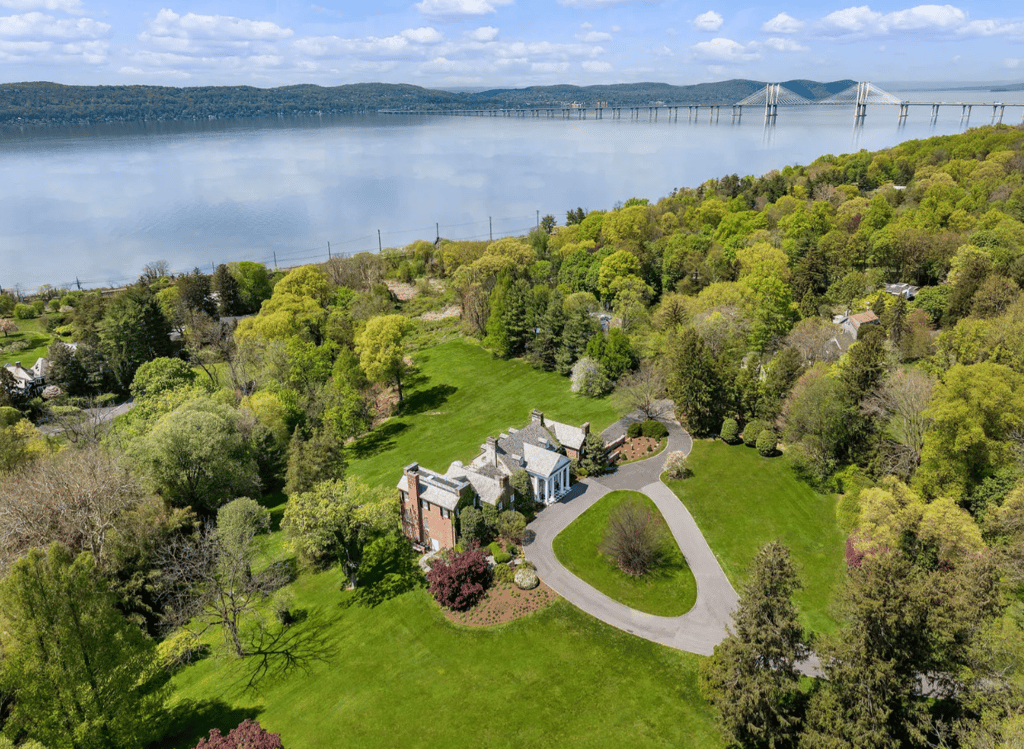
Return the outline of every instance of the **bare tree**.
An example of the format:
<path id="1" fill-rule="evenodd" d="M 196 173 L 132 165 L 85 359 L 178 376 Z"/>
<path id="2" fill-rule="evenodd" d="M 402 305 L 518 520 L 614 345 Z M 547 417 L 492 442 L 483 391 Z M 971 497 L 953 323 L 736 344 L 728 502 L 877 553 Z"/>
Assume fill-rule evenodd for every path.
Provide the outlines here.
<path id="1" fill-rule="evenodd" d="M 623 572 L 635 577 L 645 575 L 662 560 L 665 552 L 666 537 L 664 527 L 656 513 L 638 501 L 628 501 L 611 513 L 600 551 L 612 558 Z"/>
<path id="2" fill-rule="evenodd" d="M 655 419 L 666 414 L 669 410 L 668 404 L 663 400 L 666 388 L 664 371 L 652 362 L 644 362 L 638 370 L 622 378 L 617 387 L 617 394 L 630 412 L 637 411 L 646 419 Z"/>
<path id="3" fill-rule="evenodd" d="M 140 282 L 148 286 L 157 280 L 170 274 L 169 264 L 164 260 L 157 260 L 146 264 L 139 278 Z"/>
<path id="4" fill-rule="evenodd" d="M 801 321 L 795 326 L 787 337 L 787 343 L 798 350 L 805 361 L 811 363 L 822 361 L 834 361 L 840 356 L 840 349 L 834 345 L 830 345 L 830 341 L 841 333 L 841 328 L 837 325 L 819 318 L 811 317 Z"/>
<path id="5" fill-rule="evenodd" d="M 34 461 L 0 482 L 0 570 L 4 570 L 31 547 L 45 547 L 57 540 L 75 553 L 88 549 L 98 560 L 103 558 L 108 538 L 120 519 L 144 501 L 147 496 L 138 480 L 130 471 L 120 454 L 93 445 L 79 450 L 67 449 L 50 458 Z"/>
<path id="6" fill-rule="evenodd" d="M 883 469 L 888 473 L 907 479 L 913 474 L 919 464 L 924 443 L 924 438 L 932 420 L 925 415 L 936 382 L 935 378 L 919 369 L 903 367 L 897 370 L 882 382 L 880 386 L 866 397 L 861 405 L 863 411 L 886 420 L 886 441 L 883 445 Z"/>
<path id="7" fill-rule="evenodd" d="M 254 531 L 236 544 L 225 544 L 221 542 L 213 524 L 209 525 L 194 537 L 178 537 L 158 555 L 160 575 L 160 599 L 165 607 L 165 625 L 172 630 L 194 620 L 202 624 L 201 634 L 211 627 L 221 626 L 228 647 L 239 657 L 252 654 L 253 649 L 243 644 L 242 621 L 258 609 L 274 592 L 289 581 L 281 567 L 273 566 L 256 575 L 252 572 Z"/>

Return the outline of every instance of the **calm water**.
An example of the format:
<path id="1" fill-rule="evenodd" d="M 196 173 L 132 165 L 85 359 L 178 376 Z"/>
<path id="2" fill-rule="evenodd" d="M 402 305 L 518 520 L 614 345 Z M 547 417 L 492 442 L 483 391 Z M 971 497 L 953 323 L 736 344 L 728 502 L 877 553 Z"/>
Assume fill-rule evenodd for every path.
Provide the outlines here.
<path id="1" fill-rule="evenodd" d="M 364 116 L 96 126 L 0 133 L 0 286 L 31 290 L 43 283 L 90 286 L 133 280 L 147 262 L 163 259 L 176 271 L 247 258 L 284 265 L 327 258 L 327 252 L 377 251 L 379 238 L 384 247 L 405 245 L 418 238 L 434 239 L 436 223 L 443 237 L 484 239 L 529 231 L 539 215 L 553 214 L 562 222 L 569 208 L 606 209 L 635 195 L 656 200 L 674 189 L 732 173 L 758 175 L 789 164 L 808 163 L 821 154 L 883 148 L 905 140 L 963 131 L 960 107 L 944 107 L 933 124 L 928 107 L 913 107 L 906 125 L 898 126 L 895 106 L 874 106 L 861 128 L 853 128 L 852 107 L 806 107 L 780 110 L 776 126 L 767 131 L 756 107 L 735 124 L 724 107 L 717 123 L 703 109 L 698 120 L 688 122 L 685 109 L 675 121 L 661 111 L 657 122 L 643 119 L 566 120 L 368 115 Z M 907 92 L 909 100 L 1024 102 L 1022 93 Z M 974 108 L 970 126 L 990 123 L 991 108 Z M 1022 108 L 1006 109 L 1005 123 L 1020 124 Z"/>

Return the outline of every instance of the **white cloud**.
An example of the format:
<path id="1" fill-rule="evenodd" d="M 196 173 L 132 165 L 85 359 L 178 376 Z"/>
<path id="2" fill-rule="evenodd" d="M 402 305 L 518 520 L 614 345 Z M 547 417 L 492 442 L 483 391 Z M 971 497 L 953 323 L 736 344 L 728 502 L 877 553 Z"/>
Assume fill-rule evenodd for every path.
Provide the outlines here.
<path id="1" fill-rule="evenodd" d="M 566 62 L 534 62 L 530 67 L 532 72 L 545 73 L 564 73 L 568 71 L 570 67 L 570 64 Z"/>
<path id="2" fill-rule="evenodd" d="M 695 28 L 703 31 L 707 31 L 711 32 L 716 31 L 723 25 L 724 21 L 723 17 L 718 13 L 712 10 L 706 12 L 697 16 L 692 22 Z"/>
<path id="3" fill-rule="evenodd" d="M 96 65 L 106 62 L 109 44 L 106 40 L 84 40 L 65 43 L 59 43 L 52 41 L 10 41 L 0 40 L 0 62 L 27 62 L 67 64 L 71 65 L 78 64 Z"/>
<path id="4" fill-rule="evenodd" d="M 474 30 L 465 32 L 465 36 L 472 40 L 480 42 L 488 42 L 493 40 L 498 36 L 499 30 L 497 27 L 489 26 L 482 26 Z"/>
<path id="5" fill-rule="evenodd" d="M 111 29 L 111 25 L 88 18 L 67 19 L 38 12 L 32 12 L 20 15 L 0 17 L 0 37 L 11 38 L 54 39 L 96 39 L 106 35 Z"/>
<path id="6" fill-rule="evenodd" d="M 584 34 L 577 34 L 575 38 L 583 42 L 594 43 L 605 41 L 610 41 L 613 39 L 612 35 L 606 32 L 601 32 L 591 31 Z"/>
<path id="7" fill-rule="evenodd" d="M 885 14 L 874 11 L 868 6 L 861 6 L 846 8 L 829 14 L 822 19 L 821 25 L 826 33 L 869 35 L 883 35 L 895 32 L 930 31 L 937 32 L 957 30 L 967 24 L 967 15 L 963 10 L 951 5 L 935 5 L 927 4 Z"/>
<path id="8" fill-rule="evenodd" d="M 592 28 L 594 26 L 589 22 L 582 22 L 580 26 L 581 28 L 588 29 Z"/>
<path id="9" fill-rule="evenodd" d="M 957 33 L 967 36 L 973 36 L 986 37 L 999 35 L 1004 36 L 1024 36 L 1024 23 L 999 20 L 989 19 L 985 20 L 970 21 L 957 29 Z"/>
<path id="10" fill-rule="evenodd" d="M 775 34 L 790 34 L 798 32 L 804 26 L 803 22 L 783 12 L 761 25 L 761 30 L 766 33 Z"/>
<path id="11" fill-rule="evenodd" d="M 791 39 L 776 37 L 766 39 L 764 45 L 774 50 L 782 52 L 790 52 L 807 51 L 809 48 Z"/>
<path id="12" fill-rule="evenodd" d="M 1017 58 L 1008 58 L 1004 60 L 1004 67 L 1008 69 L 1015 69 L 1019 67 L 1021 63 L 1021 60 Z"/>
<path id="13" fill-rule="evenodd" d="M 431 27 L 422 27 L 414 29 L 407 29 L 401 32 L 401 35 L 411 41 L 421 44 L 432 44 L 440 42 L 443 38 L 443 34 L 437 30 Z"/>
<path id="14" fill-rule="evenodd" d="M 614 26 L 610 27 L 611 32 L 613 33 L 617 33 L 621 32 L 622 28 L 616 25 L 617 26 Z"/>
<path id="15" fill-rule="evenodd" d="M 658 4 L 666 0 L 558 0 L 559 4 L 567 7 L 586 8 L 601 8 L 642 3 L 647 5 Z"/>
<path id="16" fill-rule="evenodd" d="M 85 13 L 81 0 L 0 0 L 0 7 L 12 9 L 16 11 L 30 11 L 35 10 L 58 11 L 74 15 Z"/>
<path id="17" fill-rule="evenodd" d="M 460 18 L 485 15 L 495 13 L 498 7 L 511 4 L 514 0 L 422 0 L 415 5 L 421 14 L 433 17 Z"/>
<path id="18" fill-rule="evenodd" d="M 613 70 L 613 66 L 609 62 L 588 60 L 581 63 L 582 68 L 588 72 L 593 73 L 605 73 Z"/>
<path id="19" fill-rule="evenodd" d="M 695 56 L 703 59 L 732 62 L 755 60 L 760 58 L 760 54 L 752 49 L 750 45 L 746 46 L 730 39 L 717 37 L 711 40 L 693 45 L 690 49 Z"/>
<path id="20" fill-rule="evenodd" d="M 292 30 L 267 21 L 255 21 L 236 17 L 201 15 L 190 13 L 182 16 L 169 9 L 161 9 L 144 34 L 154 37 L 170 37 L 221 40 L 279 40 L 293 36 Z"/>
<path id="21" fill-rule="evenodd" d="M 674 52 L 671 48 L 664 44 L 660 50 L 656 50 L 655 54 L 660 57 L 674 57 Z"/>

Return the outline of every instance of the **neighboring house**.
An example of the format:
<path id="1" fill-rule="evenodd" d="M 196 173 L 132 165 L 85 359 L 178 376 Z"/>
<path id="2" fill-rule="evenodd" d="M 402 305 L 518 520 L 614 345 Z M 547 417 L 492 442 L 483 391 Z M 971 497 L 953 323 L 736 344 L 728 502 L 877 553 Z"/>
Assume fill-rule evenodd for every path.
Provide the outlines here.
<path id="1" fill-rule="evenodd" d="M 884 290 L 889 294 L 900 297 L 908 301 L 913 300 L 916 296 L 920 288 L 906 283 L 897 283 L 893 284 L 885 284 Z"/>
<path id="2" fill-rule="evenodd" d="M 570 461 L 580 457 L 585 439 L 589 432 L 589 422 L 577 427 L 545 419 L 543 413 L 533 410 L 529 424 L 521 429 L 511 428 L 497 438 L 489 436 L 481 447 L 481 453 L 467 465 L 455 460 L 443 475 L 414 463 L 406 467 L 397 485 L 400 492 L 402 532 L 417 546 L 436 549 L 454 547 L 457 538 L 455 522 L 462 507 L 486 503 L 500 511 L 510 508 L 514 499 L 510 486 L 510 477 L 522 469 L 530 476 L 537 501 L 550 505 L 570 490 Z"/>
<path id="3" fill-rule="evenodd" d="M 17 395 L 30 398 L 39 395 L 45 386 L 45 378 L 49 368 L 49 361 L 41 356 L 32 367 L 28 369 L 23 368 L 20 361 L 13 364 L 5 364 L 4 368 L 13 376 Z"/>
<path id="4" fill-rule="evenodd" d="M 862 327 L 866 325 L 879 325 L 879 319 L 873 311 L 870 310 L 852 315 L 848 313 L 833 316 L 833 322 L 839 325 L 850 335 L 856 340 Z"/>

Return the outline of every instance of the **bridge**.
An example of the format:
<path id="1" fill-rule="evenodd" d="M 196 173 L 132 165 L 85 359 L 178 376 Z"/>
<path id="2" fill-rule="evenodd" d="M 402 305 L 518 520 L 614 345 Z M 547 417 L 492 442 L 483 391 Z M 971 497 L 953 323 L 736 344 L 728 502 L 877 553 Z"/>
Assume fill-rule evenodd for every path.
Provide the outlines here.
<path id="1" fill-rule="evenodd" d="M 936 120 L 941 107 L 961 107 L 961 122 L 969 122 L 973 107 L 992 107 L 992 123 L 1002 122 L 1006 108 L 1020 107 L 1024 112 L 1024 102 L 911 101 L 902 99 L 869 82 L 860 82 L 827 98 L 814 100 L 802 96 L 776 83 L 771 83 L 747 97 L 737 102 L 664 103 L 658 102 L 642 106 L 623 106 L 567 104 L 548 106 L 426 111 L 422 110 L 394 109 L 377 110 L 379 114 L 426 115 L 580 119 L 604 119 L 606 114 L 613 119 L 621 119 L 626 112 L 630 119 L 657 121 L 662 110 L 670 121 L 678 121 L 680 110 L 686 110 L 688 121 L 698 121 L 704 109 L 710 122 L 718 122 L 722 108 L 730 110 L 734 122 L 742 118 L 744 107 L 763 112 L 766 123 L 774 123 L 780 107 L 825 106 L 852 107 L 856 123 L 866 117 L 869 106 L 898 106 L 898 119 L 902 124 L 908 116 L 911 107 L 930 107 L 932 121 Z"/>

